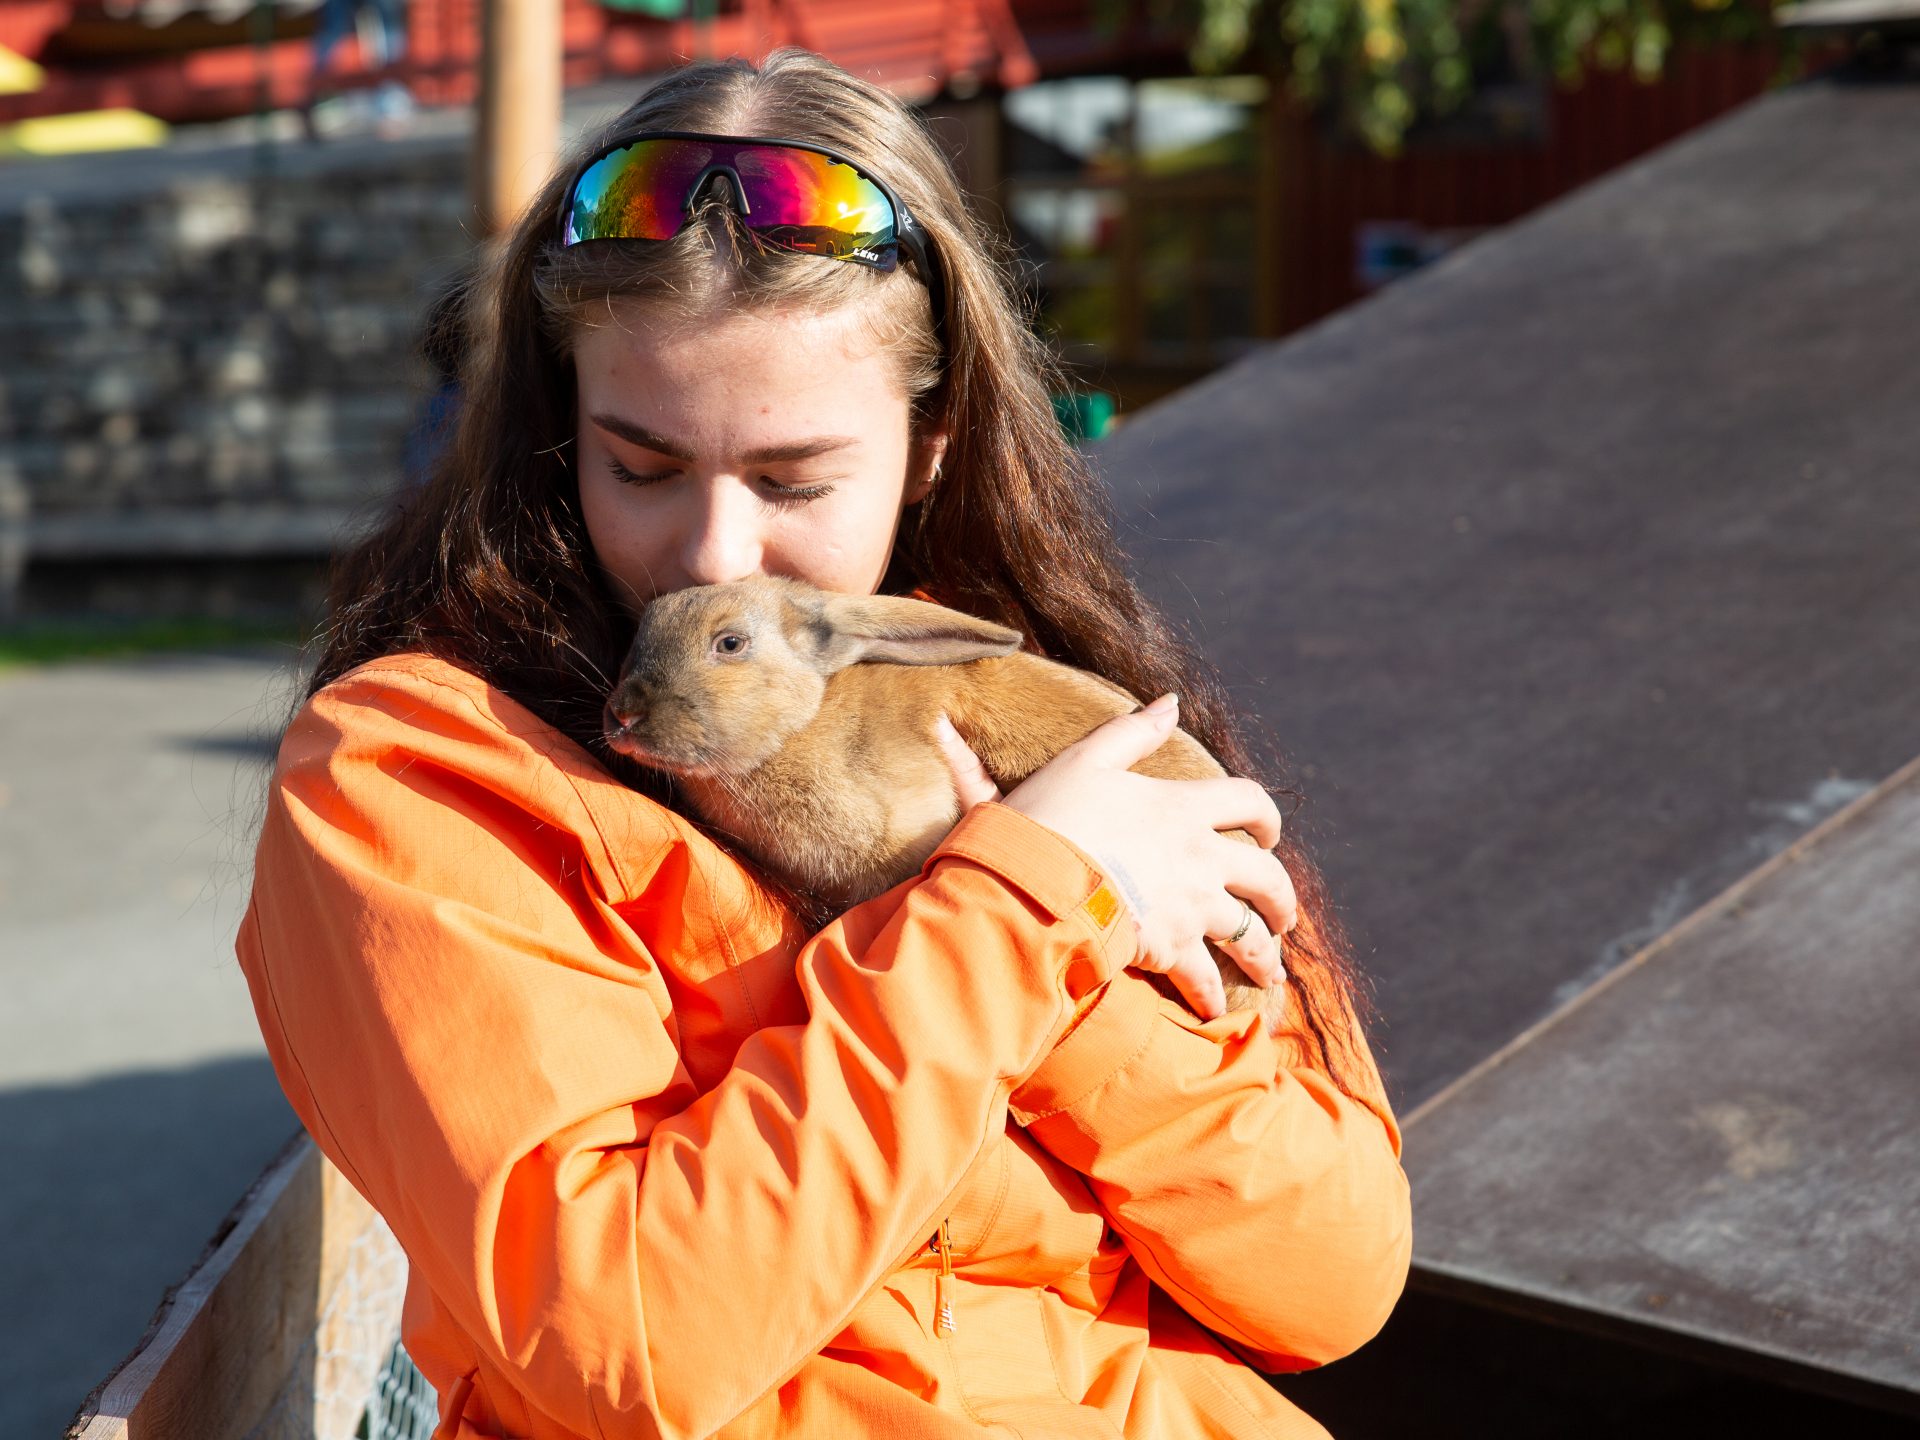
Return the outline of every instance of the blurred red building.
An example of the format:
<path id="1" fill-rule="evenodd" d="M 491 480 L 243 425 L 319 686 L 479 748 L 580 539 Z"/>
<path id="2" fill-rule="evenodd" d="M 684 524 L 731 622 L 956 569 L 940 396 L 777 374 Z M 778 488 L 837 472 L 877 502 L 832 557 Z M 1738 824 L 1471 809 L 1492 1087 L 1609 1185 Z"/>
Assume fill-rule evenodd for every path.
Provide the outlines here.
<path id="1" fill-rule="evenodd" d="M 1540 80 L 1494 77 L 1461 116 L 1415 135 L 1401 158 L 1382 159 L 1332 133 L 1257 73 L 1201 80 L 1186 71 L 1184 38 L 1143 18 L 1117 26 L 1098 23 L 1090 0 L 563 0 L 567 84 L 652 75 L 697 55 L 759 54 L 792 43 L 817 50 L 926 108 L 975 190 L 998 206 L 1025 259 L 1044 319 L 1082 375 L 1134 406 L 1184 384 L 1253 346 L 1309 323 L 1485 229 L 1508 221 L 1736 106 L 1765 88 L 1777 65 L 1769 49 L 1676 51 L 1658 84 L 1601 74 L 1569 93 Z M 312 97 L 311 41 L 319 0 L 0 0 L 0 44 L 39 63 L 47 80 L 33 93 L 0 96 L 0 121 L 124 105 L 178 124 L 301 105 Z M 396 70 L 423 105 L 462 104 L 474 96 L 480 0 L 410 0 L 406 62 Z M 335 60 L 337 86 L 377 80 L 350 39 Z"/>

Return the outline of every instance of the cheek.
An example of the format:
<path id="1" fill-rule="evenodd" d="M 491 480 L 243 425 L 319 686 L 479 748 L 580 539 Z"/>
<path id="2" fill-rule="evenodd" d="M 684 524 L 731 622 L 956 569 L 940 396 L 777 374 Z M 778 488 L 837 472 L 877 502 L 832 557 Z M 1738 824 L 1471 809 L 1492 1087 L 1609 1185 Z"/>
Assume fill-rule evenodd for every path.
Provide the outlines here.
<path id="1" fill-rule="evenodd" d="M 600 467 L 592 466 L 582 474 L 579 485 L 582 520 L 597 557 L 605 564 L 618 549 L 622 517 L 611 479 L 594 473 Z"/>
<path id="2" fill-rule="evenodd" d="M 789 534 L 790 573 L 843 593 L 871 593 L 883 577 L 890 557 L 898 518 L 899 499 L 897 486 L 860 496 L 839 497 L 808 507 L 813 512 Z"/>
<path id="3" fill-rule="evenodd" d="M 648 550 L 647 537 L 658 532 L 658 527 L 647 523 L 645 492 L 622 484 L 606 473 L 604 462 L 599 462 L 597 475 L 592 464 L 581 475 L 579 490 L 582 521 L 596 561 L 613 582 L 621 600 L 632 608 L 632 602 L 645 593 L 644 586 L 658 559 Z"/>

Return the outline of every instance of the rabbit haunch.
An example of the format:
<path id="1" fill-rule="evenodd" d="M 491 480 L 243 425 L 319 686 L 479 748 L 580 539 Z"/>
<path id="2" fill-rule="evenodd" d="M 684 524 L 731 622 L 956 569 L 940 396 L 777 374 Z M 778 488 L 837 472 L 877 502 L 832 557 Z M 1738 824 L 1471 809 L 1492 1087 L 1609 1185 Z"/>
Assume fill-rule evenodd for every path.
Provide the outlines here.
<path id="1" fill-rule="evenodd" d="M 1135 699 L 1103 679 L 1019 650 L 1019 632 L 920 600 L 831 594 L 792 580 L 760 577 L 731 584 L 685 589 L 654 599 L 645 610 L 604 718 L 610 748 L 669 776 L 695 815 L 792 889 L 834 915 L 915 875 L 959 817 L 952 779 L 934 736 L 935 718 L 944 711 L 1004 792 L 1101 724 L 1137 708 Z M 1198 742 L 1178 729 L 1134 770 L 1162 778 L 1201 779 L 1225 773 Z M 1271 1027 L 1280 1020 L 1285 988 L 1263 990 L 1217 953 L 1230 1008 L 1260 1008 Z"/>

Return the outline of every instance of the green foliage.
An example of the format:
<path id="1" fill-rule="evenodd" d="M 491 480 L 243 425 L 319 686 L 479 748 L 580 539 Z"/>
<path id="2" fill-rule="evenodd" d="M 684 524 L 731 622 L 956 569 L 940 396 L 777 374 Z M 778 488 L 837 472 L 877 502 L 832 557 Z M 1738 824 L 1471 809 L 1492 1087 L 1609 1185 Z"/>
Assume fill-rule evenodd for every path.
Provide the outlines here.
<path id="1" fill-rule="evenodd" d="M 1509 72 L 1552 74 L 1563 85 L 1577 84 L 1589 68 L 1630 71 L 1645 81 L 1658 76 L 1674 43 L 1756 39 L 1773 35 L 1770 0 L 1456 0 L 1165 0 L 1153 7 L 1160 17 L 1191 28 L 1193 63 L 1204 74 L 1264 60 L 1279 65 L 1299 99 L 1328 108 L 1352 132 L 1382 154 L 1395 154 L 1417 121 L 1451 113 L 1471 94 L 1478 77 Z"/>
<path id="2" fill-rule="evenodd" d="M 84 620 L 24 622 L 0 631 L 0 670 L 72 660 L 114 658 L 163 652 L 211 651 L 268 645 L 296 649 L 304 639 L 297 624 L 285 621 L 185 618 L 169 620 Z"/>

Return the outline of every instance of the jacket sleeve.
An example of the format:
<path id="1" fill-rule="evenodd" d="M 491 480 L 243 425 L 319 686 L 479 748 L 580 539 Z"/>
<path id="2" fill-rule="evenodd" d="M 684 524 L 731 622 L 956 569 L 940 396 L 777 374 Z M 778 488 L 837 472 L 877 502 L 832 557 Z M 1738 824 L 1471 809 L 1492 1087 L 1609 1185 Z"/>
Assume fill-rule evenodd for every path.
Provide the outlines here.
<path id="1" fill-rule="evenodd" d="M 1136 1260 L 1187 1312 L 1270 1373 L 1309 1368 L 1347 1355 L 1378 1333 L 1403 1289 L 1412 1253 L 1409 1187 L 1399 1162 L 1400 1136 L 1374 1064 L 1348 1008 L 1337 1000 L 1322 1012 L 1347 1015 L 1341 1061 L 1361 1100 L 1345 1095 L 1315 1062 L 1304 1030 L 1288 1027 L 1271 1037 L 1253 1012 L 1238 1012 L 1204 1023 L 1131 973 L 1117 978 L 1094 999 L 1081 1022 L 1012 1095 L 1012 1114 L 1051 1153 L 1083 1174 Z"/>
<path id="2" fill-rule="evenodd" d="M 655 833 L 627 839 L 636 893 L 603 895 L 589 851 L 599 840 L 559 766 L 539 762 L 468 694 L 360 671 L 320 693 L 290 728 L 263 827 L 253 900 L 238 946 L 277 1073 L 314 1138 L 388 1220 L 424 1282 L 529 1402 L 577 1434 L 708 1435 L 779 1384 L 834 1335 L 870 1288 L 920 1247 L 978 1151 L 1005 1128 L 1007 1096 L 1052 1047 L 1079 1003 L 1132 958 L 1132 927 L 1097 899 L 1102 878 L 1071 845 L 1002 806 L 981 807 L 950 835 L 919 878 L 854 910 L 805 946 L 796 962 L 808 1019 L 754 1032 L 720 1080 L 699 1094 L 683 1064 L 660 960 L 688 931 L 677 905 L 690 861 L 665 811 Z"/>

